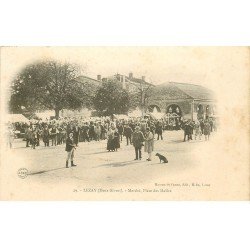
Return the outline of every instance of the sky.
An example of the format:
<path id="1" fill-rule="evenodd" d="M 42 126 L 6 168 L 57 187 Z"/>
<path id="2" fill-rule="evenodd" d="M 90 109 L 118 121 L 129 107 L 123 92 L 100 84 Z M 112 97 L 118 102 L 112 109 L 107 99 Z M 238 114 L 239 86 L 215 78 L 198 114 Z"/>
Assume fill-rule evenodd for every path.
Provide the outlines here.
<path id="1" fill-rule="evenodd" d="M 5 47 L 1 49 L 1 85 L 8 86 L 9 83 L 21 69 L 28 64 L 33 63 L 39 60 L 50 59 L 65 61 L 81 65 L 83 70 L 83 74 L 96 79 L 99 73 L 102 77 L 113 75 L 117 73 L 127 75 L 132 72 L 135 77 L 139 78 L 145 76 L 147 81 L 156 85 L 170 81 L 175 82 L 199 84 L 214 90 L 218 94 L 224 93 L 223 98 L 227 97 L 226 101 L 231 102 L 232 96 L 237 93 L 239 98 L 245 98 L 246 93 L 248 93 L 249 73 L 249 48 L 245 47 L 144 47 L 139 47 Z"/>
<path id="2" fill-rule="evenodd" d="M 103 77 L 113 75 L 117 73 L 128 75 L 130 71 L 137 77 L 145 76 L 146 80 L 156 85 L 170 81 L 174 82 L 189 83 L 201 85 L 213 90 L 217 99 L 217 111 L 220 117 L 221 123 L 225 125 L 223 133 L 233 134 L 247 127 L 249 114 L 250 56 L 248 47 L 5 47 L 1 49 L 1 93 L 6 93 L 5 95 L 1 94 L 0 120 L 4 120 L 4 117 L 7 111 L 7 105 L 9 97 L 8 92 L 10 83 L 13 79 L 25 66 L 40 60 L 49 59 L 64 61 L 81 65 L 83 69 L 83 74 L 95 78 L 99 73 Z"/>

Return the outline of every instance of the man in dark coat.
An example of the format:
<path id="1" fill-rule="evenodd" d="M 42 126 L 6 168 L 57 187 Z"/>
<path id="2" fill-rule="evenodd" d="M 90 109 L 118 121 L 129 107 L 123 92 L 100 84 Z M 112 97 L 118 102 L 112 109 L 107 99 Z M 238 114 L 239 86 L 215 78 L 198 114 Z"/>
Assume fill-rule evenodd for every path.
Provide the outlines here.
<path id="1" fill-rule="evenodd" d="M 194 121 L 190 121 L 189 126 L 190 126 L 190 130 L 189 139 L 192 140 L 194 140 L 192 138 L 194 127 Z"/>
<path id="2" fill-rule="evenodd" d="M 189 121 L 187 121 L 184 126 L 184 140 L 183 140 L 185 143 L 186 139 L 186 135 L 188 139 L 188 142 L 191 138 L 192 129 L 191 125 Z"/>
<path id="3" fill-rule="evenodd" d="M 163 135 L 162 137 L 163 130 L 163 126 L 161 122 L 157 122 L 155 132 L 158 136 L 157 135 L 157 139 L 158 141 L 160 136 L 162 141 L 163 139 Z"/>
<path id="4" fill-rule="evenodd" d="M 40 142 L 42 131 L 41 126 L 42 125 L 38 124 L 36 129 L 37 133 L 37 146 L 40 146 Z"/>
<path id="5" fill-rule="evenodd" d="M 72 123 L 69 123 L 67 126 L 67 136 L 68 138 L 69 134 L 74 132 L 74 128 Z"/>
<path id="6" fill-rule="evenodd" d="M 58 129 L 57 140 L 57 145 L 63 144 L 62 143 L 62 128 L 63 127 L 59 126 L 56 128 Z"/>
<path id="7" fill-rule="evenodd" d="M 204 134 L 204 122 L 202 118 L 200 121 L 201 133 Z"/>
<path id="8" fill-rule="evenodd" d="M 79 142 L 80 129 L 77 123 L 74 127 L 73 132 L 74 143 L 77 147 Z"/>
<path id="9" fill-rule="evenodd" d="M 70 159 L 71 161 L 71 165 L 72 167 L 76 166 L 73 161 L 74 157 L 75 144 L 74 143 L 73 133 L 69 133 L 69 135 L 66 141 L 66 146 L 65 151 L 67 151 L 66 166 L 67 169 L 68 167 L 68 163 Z"/>
<path id="10" fill-rule="evenodd" d="M 83 142 L 88 141 L 89 143 L 89 125 L 86 123 L 85 123 L 82 129 L 83 137 Z"/>
<path id="11" fill-rule="evenodd" d="M 35 126 L 34 124 L 31 131 L 30 144 L 31 142 L 31 146 L 34 150 L 35 149 L 37 142 L 37 131 Z"/>
<path id="12" fill-rule="evenodd" d="M 143 145 L 144 139 L 144 137 L 141 131 L 140 130 L 140 129 L 138 125 L 135 129 L 135 131 L 132 136 L 132 142 L 135 149 L 135 153 L 136 157 L 135 160 L 136 160 L 140 159 L 140 161 L 142 157 L 141 153 L 141 149 Z"/>
<path id="13" fill-rule="evenodd" d="M 204 130 L 205 140 L 209 140 L 210 132 L 211 132 L 211 128 L 208 120 L 205 120 L 204 125 Z"/>
<path id="14" fill-rule="evenodd" d="M 210 131 L 213 132 L 213 121 L 211 117 L 209 120 L 210 127 Z"/>
<path id="15" fill-rule="evenodd" d="M 52 141 L 52 147 L 53 145 L 56 146 L 57 144 L 57 138 L 58 130 L 55 125 L 53 125 L 50 131 L 50 133 Z"/>
<path id="16" fill-rule="evenodd" d="M 126 123 L 124 130 L 124 134 L 126 138 L 127 142 L 127 145 L 129 145 L 129 141 L 131 145 L 132 143 L 131 138 L 133 131 L 131 127 L 127 124 Z"/>
<path id="17" fill-rule="evenodd" d="M 31 143 L 31 138 L 32 130 L 30 126 L 27 126 L 27 128 L 25 130 L 26 146 L 27 147 L 29 147 L 30 141 Z"/>
<path id="18" fill-rule="evenodd" d="M 136 126 L 134 122 L 132 120 L 129 124 L 130 128 L 131 126 L 132 131 L 134 131 Z"/>
<path id="19" fill-rule="evenodd" d="M 107 131 L 105 125 L 106 124 L 102 124 L 100 125 L 101 129 L 101 140 L 105 140 L 106 139 L 106 135 Z"/>
<path id="20" fill-rule="evenodd" d="M 91 141 L 95 139 L 95 134 L 94 129 L 95 127 L 93 122 L 91 120 L 89 128 L 89 140 Z"/>
<path id="21" fill-rule="evenodd" d="M 153 137 L 155 135 L 155 131 L 156 127 L 155 128 L 154 122 L 150 122 L 149 126 L 150 130 L 153 134 Z"/>
<path id="22" fill-rule="evenodd" d="M 124 133 L 124 129 L 123 124 L 119 123 L 117 125 L 118 132 L 120 137 L 120 141 L 122 141 L 123 133 Z"/>
<path id="23" fill-rule="evenodd" d="M 46 124 L 42 132 L 42 136 L 45 147 L 48 146 L 49 147 L 50 132 L 47 124 Z"/>

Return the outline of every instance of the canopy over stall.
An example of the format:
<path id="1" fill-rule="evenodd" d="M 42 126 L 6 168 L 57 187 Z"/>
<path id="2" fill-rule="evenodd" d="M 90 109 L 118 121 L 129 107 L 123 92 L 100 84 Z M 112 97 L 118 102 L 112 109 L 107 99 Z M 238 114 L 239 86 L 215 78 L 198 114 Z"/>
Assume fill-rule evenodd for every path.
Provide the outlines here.
<path id="1" fill-rule="evenodd" d="M 156 120 L 160 120 L 160 119 L 164 118 L 165 114 L 160 112 L 151 112 L 153 113 L 148 113 L 147 115 Z"/>
<path id="2" fill-rule="evenodd" d="M 29 121 L 24 115 L 20 114 L 8 114 L 6 118 L 6 121 L 9 122 L 14 123 L 19 122 L 28 123 Z"/>
<path id="3" fill-rule="evenodd" d="M 116 119 L 121 120 L 128 120 L 129 118 L 129 116 L 121 114 L 117 115 L 119 114 L 115 114 L 112 116 Z"/>
<path id="4" fill-rule="evenodd" d="M 35 114 L 35 116 L 39 119 L 43 120 L 43 121 L 47 119 L 47 120 L 51 120 L 49 119 L 55 115 L 54 111 L 47 111 L 45 112 L 40 112 Z"/>
<path id="5" fill-rule="evenodd" d="M 129 117 L 133 118 L 137 118 L 142 117 L 142 111 L 138 108 L 135 109 L 135 110 L 129 113 L 128 114 Z"/>

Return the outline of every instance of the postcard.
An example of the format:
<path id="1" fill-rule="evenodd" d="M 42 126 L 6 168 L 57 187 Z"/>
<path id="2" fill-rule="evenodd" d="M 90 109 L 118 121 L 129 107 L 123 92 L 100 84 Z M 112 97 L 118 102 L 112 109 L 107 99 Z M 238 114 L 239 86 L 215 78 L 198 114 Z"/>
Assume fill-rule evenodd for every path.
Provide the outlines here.
<path id="1" fill-rule="evenodd" d="M 250 200 L 249 167 L 249 115 L 250 51 L 248 47 L 143 47 L 0 47 L 1 107 L 0 117 L 1 125 L 0 144 L 1 148 L 0 177 L 0 200 L 16 201 L 101 200 L 160 201 L 204 201 Z"/>

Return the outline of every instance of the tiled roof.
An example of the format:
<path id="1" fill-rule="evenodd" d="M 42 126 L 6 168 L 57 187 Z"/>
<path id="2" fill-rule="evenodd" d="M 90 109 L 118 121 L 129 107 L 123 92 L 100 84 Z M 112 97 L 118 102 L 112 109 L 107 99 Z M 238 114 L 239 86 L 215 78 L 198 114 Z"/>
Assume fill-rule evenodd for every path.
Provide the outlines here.
<path id="1" fill-rule="evenodd" d="M 137 83 L 140 83 L 148 85 L 152 85 L 153 87 L 153 84 L 147 82 L 142 80 L 141 78 L 131 78 L 131 79 L 127 77 L 126 77 L 129 81 Z"/>
<path id="2" fill-rule="evenodd" d="M 74 79 L 76 81 L 81 83 L 85 83 L 89 81 L 93 82 L 97 82 L 95 83 L 99 84 L 102 82 L 95 79 L 91 78 L 87 76 L 78 76 L 78 77 Z"/>
<path id="3" fill-rule="evenodd" d="M 169 94 L 168 98 L 171 99 L 177 98 L 190 99 L 210 100 L 214 100 L 215 99 L 213 91 L 202 86 L 193 84 L 183 83 L 171 82 L 169 82 L 156 86 L 156 89 L 160 91 L 162 93 L 166 92 L 166 94 Z"/>

